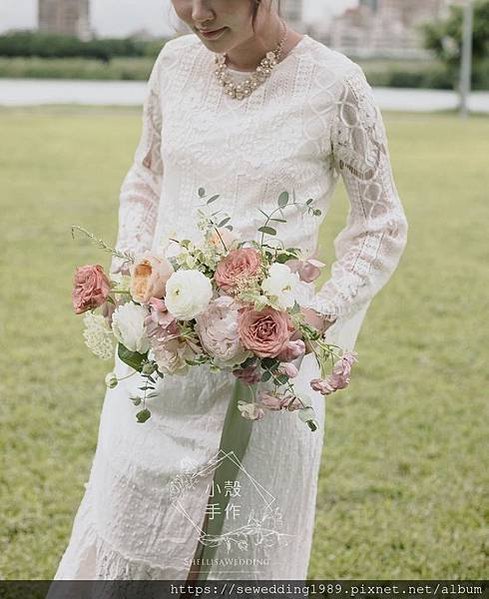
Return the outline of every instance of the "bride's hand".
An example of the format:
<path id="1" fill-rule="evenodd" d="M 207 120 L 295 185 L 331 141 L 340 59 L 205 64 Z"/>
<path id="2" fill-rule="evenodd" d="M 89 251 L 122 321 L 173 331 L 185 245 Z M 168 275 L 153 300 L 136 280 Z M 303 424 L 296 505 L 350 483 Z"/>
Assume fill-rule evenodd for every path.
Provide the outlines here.
<path id="1" fill-rule="evenodd" d="M 302 307 L 301 311 L 305 318 L 306 323 L 319 330 L 323 335 L 335 322 L 328 319 L 323 315 L 315 310 L 311 308 Z M 312 351 L 306 340 L 306 353 Z"/>

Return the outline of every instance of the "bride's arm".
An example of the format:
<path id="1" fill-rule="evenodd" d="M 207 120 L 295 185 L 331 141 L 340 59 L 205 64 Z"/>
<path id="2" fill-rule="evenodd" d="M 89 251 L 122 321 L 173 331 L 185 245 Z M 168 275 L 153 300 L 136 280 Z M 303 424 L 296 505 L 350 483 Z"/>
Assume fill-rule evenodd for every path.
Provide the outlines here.
<path id="1" fill-rule="evenodd" d="M 356 65 L 343 82 L 331 133 L 331 149 L 335 167 L 342 176 L 348 195 L 350 206 L 346 225 L 334 241 L 336 259 L 331 266 L 331 276 L 316 294 L 309 306 L 332 321 L 347 318 L 366 306 L 376 293 L 383 287 L 397 267 L 407 241 L 408 224 L 393 178 L 385 128 L 381 114 L 370 87 L 361 68 Z"/>
<path id="2" fill-rule="evenodd" d="M 141 134 L 132 165 L 124 178 L 120 191 L 119 215 L 118 230 L 116 246 L 118 250 L 130 252 L 136 254 L 151 248 L 155 228 L 162 181 L 163 167 L 160 148 L 162 120 L 160 96 L 161 90 L 161 74 L 163 49 L 155 62 L 148 81 L 143 109 Z M 120 258 L 113 257 L 110 269 L 110 273 L 115 273 L 127 271 L 128 263 Z"/>

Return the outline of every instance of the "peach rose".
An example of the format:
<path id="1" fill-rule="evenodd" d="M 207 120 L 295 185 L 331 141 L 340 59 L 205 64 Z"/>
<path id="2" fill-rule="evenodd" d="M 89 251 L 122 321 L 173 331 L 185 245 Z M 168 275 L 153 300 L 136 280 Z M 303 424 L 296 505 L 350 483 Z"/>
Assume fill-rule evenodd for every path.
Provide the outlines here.
<path id="1" fill-rule="evenodd" d="M 110 282 L 102 267 L 98 265 L 87 265 L 76 268 L 74 278 L 74 285 L 72 293 L 72 302 L 75 313 L 80 314 L 96 308 L 104 304 L 109 296 L 110 290 Z"/>
<path id="2" fill-rule="evenodd" d="M 253 248 L 241 248 L 230 251 L 228 255 L 219 262 L 214 277 L 217 286 L 225 292 L 231 294 L 236 291 L 236 288 L 240 280 L 244 280 L 260 273 L 261 269 L 261 255 L 259 251 Z"/>
<path id="3" fill-rule="evenodd" d="M 276 357 L 287 348 L 291 334 L 295 331 L 289 315 L 285 312 L 278 311 L 270 307 L 267 307 L 259 312 L 251 308 L 242 308 L 239 315 L 238 326 L 239 335 L 244 347 L 260 357 Z"/>
<path id="4" fill-rule="evenodd" d="M 130 291 L 133 300 L 142 304 L 148 303 L 152 297 L 160 299 L 164 297 L 166 288 L 166 284 L 174 270 L 169 261 L 163 256 L 154 255 L 149 252 L 145 252 L 131 267 L 130 272 L 131 276 Z"/>

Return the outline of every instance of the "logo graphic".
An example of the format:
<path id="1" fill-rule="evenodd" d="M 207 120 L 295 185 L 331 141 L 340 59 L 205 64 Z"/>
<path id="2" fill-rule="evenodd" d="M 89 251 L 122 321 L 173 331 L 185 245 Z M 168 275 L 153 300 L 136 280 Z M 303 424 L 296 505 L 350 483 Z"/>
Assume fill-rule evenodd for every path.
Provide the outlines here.
<path id="1" fill-rule="evenodd" d="M 228 553 L 234 548 L 243 551 L 256 546 L 270 547 L 276 544 L 288 544 L 288 539 L 295 536 L 281 532 L 283 525 L 281 509 L 276 505 L 276 498 L 257 480 L 248 472 L 233 451 L 226 452 L 221 449 L 204 465 L 199 468 L 193 460 L 187 458 L 181 461 L 181 473 L 174 478 L 170 485 L 171 503 L 199 532 L 201 545 L 213 547 L 225 547 Z M 206 521 L 220 518 L 228 531 L 221 534 L 208 534 L 202 527 L 201 522 L 195 522 L 184 506 L 183 498 L 203 478 L 209 478 L 225 465 L 226 460 L 231 460 L 238 473 L 235 480 L 225 480 L 221 483 L 215 483 L 213 478 L 206 488 L 209 498 L 205 511 Z M 241 493 L 246 489 L 246 500 Z"/>

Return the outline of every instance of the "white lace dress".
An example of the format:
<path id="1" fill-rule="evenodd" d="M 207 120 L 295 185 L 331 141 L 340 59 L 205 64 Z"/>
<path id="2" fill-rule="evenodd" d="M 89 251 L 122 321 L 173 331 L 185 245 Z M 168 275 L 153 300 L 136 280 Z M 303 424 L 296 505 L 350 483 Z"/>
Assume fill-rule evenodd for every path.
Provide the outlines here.
<path id="1" fill-rule="evenodd" d="M 222 196 L 215 206 L 227 212 L 241 238 L 257 238 L 257 228 L 263 224 L 263 211 L 273 209 L 282 190 L 295 191 L 298 200 L 314 199 L 322 212 L 320 219 L 291 209 L 278 234 L 288 246 L 301 247 L 308 256 L 316 251 L 320 223 L 327 214 L 338 177 L 342 175 L 351 202 L 347 223 L 331 250 L 331 277 L 306 303 L 337 320 L 327 333 L 327 339 L 352 350 L 368 305 L 395 270 L 406 243 L 407 222 L 392 176 L 384 124 L 361 67 L 306 35 L 276 67 L 268 81 L 241 102 L 227 96 L 215 79 L 214 55 L 191 33 L 168 42 L 154 64 L 144 108 L 142 134 L 133 165 L 123 183 L 120 199 L 118 248 L 136 251 L 157 247 L 170 235 L 197 240 L 197 188 Z M 212 481 L 226 409 L 234 383 L 233 375 L 210 373 L 204 365 L 183 376 L 166 376 L 160 383 L 160 396 L 151 402 L 152 417 L 143 425 L 136 422 L 136 408 L 127 396 L 141 384 L 136 376 L 107 391 L 101 416 L 97 448 L 83 499 L 73 523 L 72 535 L 54 579 L 186 579 L 198 543 Z M 254 424 L 232 497 L 233 509 L 224 520 L 222 538 L 210 563 L 200 564 L 208 579 L 304 579 L 307 575 L 314 525 L 317 482 L 325 430 L 325 398 L 308 387 L 308 380 L 318 374 L 313 356 L 304 358 L 296 386 L 311 399 L 321 427 L 314 433 L 292 413 L 274 413 Z M 117 357 L 115 368 L 121 377 L 129 370 Z M 175 495 L 175 483 L 193 480 Z M 246 78 L 246 73 L 234 72 L 234 77 Z M 115 272 L 120 265 L 115 259 L 112 267 Z"/>

